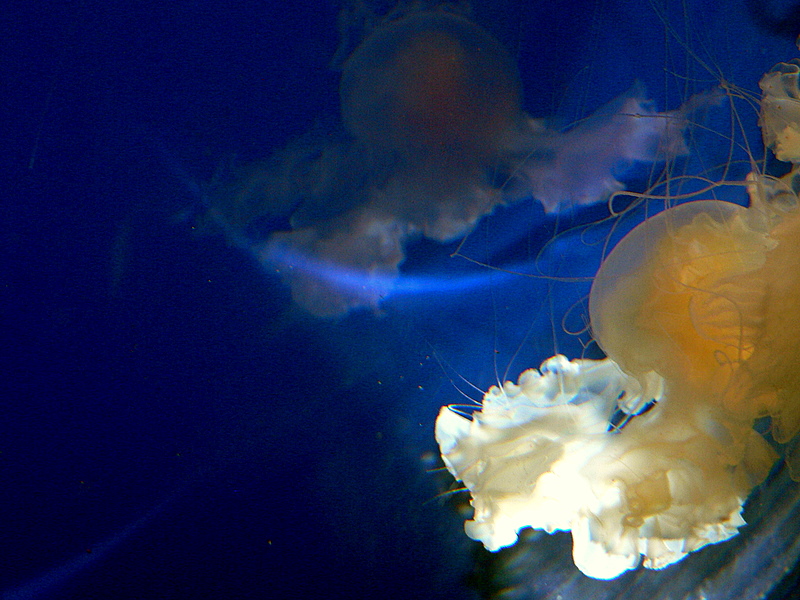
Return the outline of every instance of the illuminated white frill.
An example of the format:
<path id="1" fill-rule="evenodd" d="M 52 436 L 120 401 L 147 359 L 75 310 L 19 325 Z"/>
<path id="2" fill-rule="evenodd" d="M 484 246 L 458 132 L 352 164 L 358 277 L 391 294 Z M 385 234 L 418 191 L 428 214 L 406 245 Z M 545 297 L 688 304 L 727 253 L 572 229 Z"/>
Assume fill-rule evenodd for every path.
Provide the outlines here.
<path id="1" fill-rule="evenodd" d="M 501 389 L 494 386 L 485 394 L 481 410 L 466 416 L 455 407 L 443 407 L 436 422 L 436 436 L 446 468 L 471 491 L 474 517 L 465 524 L 466 533 L 492 551 L 514 544 L 521 529 L 531 527 L 551 532 L 558 530 L 572 531 L 574 563 L 585 575 L 608 580 L 638 565 L 642 554 L 646 568 L 660 569 L 706 545 L 730 539 L 745 522 L 739 513 L 753 483 L 740 466 L 743 462 L 771 463 L 774 458 L 755 432 L 744 444 L 732 444 L 727 426 L 705 404 L 681 402 L 679 411 L 673 411 L 662 378 L 651 372 L 642 383 L 622 372 L 612 360 L 568 360 L 563 356 L 556 356 L 521 374 L 518 385 L 507 381 Z"/>

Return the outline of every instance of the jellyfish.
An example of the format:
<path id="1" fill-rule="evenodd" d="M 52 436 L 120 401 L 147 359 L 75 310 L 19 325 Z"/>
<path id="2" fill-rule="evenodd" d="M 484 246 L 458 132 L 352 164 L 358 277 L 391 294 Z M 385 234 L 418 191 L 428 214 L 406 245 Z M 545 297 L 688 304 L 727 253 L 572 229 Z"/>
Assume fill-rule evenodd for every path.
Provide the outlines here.
<path id="1" fill-rule="evenodd" d="M 593 337 L 607 358 L 595 360 L 558 355 L 485 393 L 480 411 L 454 406 L 441 408 L 434 430 L 446 468 L 470 491 L 474 515 L 465 524 L 466 534 L 492 551 L 515 544 L 522 528 L 572 532 L 574 565 L 592 579 L 613 579 L 637 566 L 660 570 L 704 547 L 731 539 L 746 524 L 741 511 L 752 490 L 764 481 L 781 454 L 795 480 L 800 476 L 795 440 L 800 430 L 800 304 L 800 266 L 797 243 L 800 238 L 800 205 L 796 175 L 800 166 L 799 61 L 779 64 L 761 80 L 760 122 L 764 143 L 781 160 L 792 162 L 791 171 L 779 179 L 755 169 L 742 184 L 749 196 L 748 207 L 713 199 L 676 205 L 644 221 L 624 237 L 602 263 L 590 290 L 589 313 Z"/>
<path id="2" fill-rule="evenodd" d="M 480 219 L 499 206 L 534 198 L 548 214 L 603 201 L 624 187 L 620 179 L 631 165 L 671 159 L 686 153 L 683 134 L 687 113 L 698 106 L 697 99 L 676 110 L 659 113 L 638 83 L 574 127 L 563 130 L 542 119 L 534 119 L 523 111 L 520 80 L 514 60 L 495 38 L 451 7 L 396 14 L 374 29 L 344 63 L 340 83 L 342 133 L 338 137 L 309 134 L 213 190 L 207 219 L 221 229 L 232 244 L 248 249 L 269 271 L 278 274 L 291 290 L 294 301 L 312 315 L 336 318 L 361 307 L 375 309 L 393 291 L 408 241 L 422 237 L 444 244 L 465 237 Z"/>

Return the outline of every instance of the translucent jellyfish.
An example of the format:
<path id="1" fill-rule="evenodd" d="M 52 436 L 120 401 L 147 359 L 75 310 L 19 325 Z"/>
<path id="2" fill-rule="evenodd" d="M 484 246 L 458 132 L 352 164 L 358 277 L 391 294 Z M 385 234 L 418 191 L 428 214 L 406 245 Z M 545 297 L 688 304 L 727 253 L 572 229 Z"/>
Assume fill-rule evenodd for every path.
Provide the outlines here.
<path id="1" fill-rule="evenodd" d="M 439 242 L 453 242 L 469 233 L 477 221 L 500 205 L 534 197 L 550 213 L 602 201 L 624 186 L 618 179 L 634 163 L 671 159 L 686 152 L 682 134 L 686 113 L 698 105 L 696 101 L 670 113 L 658 113 L 638 84 L 566 132 L 523 112 L 519 77 L 514 61 L 496 40 L 465 17 L 447 9 L 414 12 L 388 20 L 373 31 L 344 63 L 340 86 L 342 133 L 338 138 L 307 135 L 213 192 L 209 216 L 234 244 L 247 248 L 272 272 L 277 272 L 290 287 L 295 302 L 312 314 L 324 317 L 340 316 L 357 307 L 375 308 L 393 289 L 408 240 L 421 236 Z"/>
<path id="2" fill-rule="evenodd" d="M 716 200 L 695 201 L 672 207 L 642 223 L 620 241 L 604 261 L 592 285 L 589 304 L 592 336 L 608 358 L 600 360 L 553 358 L 486 393 L 480 410 L 468 415 L 456 407 L 443 407 L 436 422 L 436 436 L 446 467 L 470 491 L 474 513 L 466 525 L 466 533 L 492 551 L 515 543 L 522 528 L 572 531 L 574 565 L 591 578 L 612 579 L 640 564 L 649 569 L 663 569 L 702 547 L 731 539 L 746 524 L 741 511 L 752 490 L 766 479 L 781 450 L 795 479 L 800 471 L 793 441 L 800 430 L 800 258 L 800 205 L 795 177 L 800 159 L 797 61 L 779 66 L 763 77 L 760 121 L 764 142 L 779 158 L 795 163 L 789 174 L 779 179 L 754 170 L 747 179 L 748 207 Z"/>

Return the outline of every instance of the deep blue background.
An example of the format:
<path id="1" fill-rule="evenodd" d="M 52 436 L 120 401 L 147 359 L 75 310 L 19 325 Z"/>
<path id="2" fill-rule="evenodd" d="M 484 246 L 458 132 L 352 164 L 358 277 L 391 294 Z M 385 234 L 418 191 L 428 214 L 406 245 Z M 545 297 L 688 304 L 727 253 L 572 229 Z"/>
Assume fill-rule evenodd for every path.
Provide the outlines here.
<path id="1" fill-rule="evenodd" d="M 24 2 L 15 0 L 1 15 L 2 102 L 0 268 L 3 374 L 0 395 L 0 583 L 8 598 L 152 599 L 377 597 L 470 598 L 462 579 L 470 570 L 474 545 L 462 535 L 461 517 L 435 499 L 442 481 L 425 470 L 436 466 L 432 425 L 440 405 L 473 397 L 508 371 L 512 378 L 558 349 L 576 355 L 580 342 L 562 332 L 561 316 L 588 291 L 588 283 L 505 275 L 448 255 L 454 250 L 423 242 L 412 247 L 405 270 L 409 278 L 424 274 L 439 283 L 389 300 L 382 315 L 358 314 L 338 322 L 321 322 L 293 310 L 287 291 L 245 254 L 212 237 L 196 237 L 186 216 L 199 202 L 199 185 L 234 155 L 244 162 L 265 157 L 311 127 L 335 129 L 338 116 L 338 74 L 328 66 L 339 44 L 335 2 Z M 522 2 L 475 1 L 473 18 L 499 38 L 518 59 L 528 112 L 569 123 L 643 80 L 661 108 L 673 108 L 689 93 L 714 85 L 718 74 L 753 91 L 763 70 L 797 54 L 790 40 L 757 27 L 741 2 L 670 2 L 663 15 L 641 1 Z M 601 217 L 605 208 L 547 221 L 533 202 L 510 215 L 503 210 L 469 238 L 464 254 L 503 265 L 530 265 L 537 255 L 545 272 L 580 277 L 593 275 L 600 251 L 571 236 L 553 237 L 572 223 Z M 710 162 L 724 159 L 728 143 L 717 152 L 707 140 L 700 149 Z M 755 116 L 747 114 L 756 145 Z"/>

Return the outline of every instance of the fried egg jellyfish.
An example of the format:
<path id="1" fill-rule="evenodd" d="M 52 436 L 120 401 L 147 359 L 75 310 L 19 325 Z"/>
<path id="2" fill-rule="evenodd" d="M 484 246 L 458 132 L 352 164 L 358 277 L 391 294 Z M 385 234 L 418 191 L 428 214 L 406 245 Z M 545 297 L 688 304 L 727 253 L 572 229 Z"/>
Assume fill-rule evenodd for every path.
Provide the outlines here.
<path id="1" fill-rule="evenodd" d="M 535 198 L 548 214 L 600 202 L 625 186 L 619 181 L 633 164 L 668 161 L 686 153 L 682 132 L 688 114 L 711 99 L 698 96 L 674 111 L 658 113 L 638 83 L 574 126 L 565 129 L 527 115 L 522 109 L 521 87 L 515 62 L 501 44 L 454 6 L 444 5 L 431 9 L 398 10 L 378 24 L 343 63 L 340 87 L 342 133 L 338 136 L 307 134 L 263 162 L 212 188 L 207 219 L 223 231 L 230 242 L 253 253 L 268 271 L 277 273 L 290 288 L 294 302 L 316 317 L 340 317 L 357 308 L 376 308 L 393 291 L 408 241 L 423 238 L 446 244 L 461 239 L 498 206 Z"/>
<path id="2" fill-rule="evenodd" d="M 436 435 L 447 469 L 470 490 L 474 511 L 465 532 L 493 552 L 515 543 L 522 528 L 571 532 L 573 561 L 580 571 L 594 579 L 613 579 L 641 564 L 647 569 L 662 570 L 705 546 L 730 540 L 747 524 L 742 511 L 748 495 L 771 515 L 749 506 L 755 525 L 746 533 L 747 563 L 717 559 L 718 576 L 704 580 L 688 566 L 667 584 L 659 577 L 637 577 L 634 593 L 629 586 L 591 587 L 573 579 L 559 590 L 567 597 L 616 597 L 617 593 L 723 598 L 766 597 L 775 582 L 793 567 L 800 551 L 791 532 L 776 536 L 773 550 L 758 541 L 759 528 L 792 527 L 796 520 L 796 484 L 785 482 L 788 475 L 797 480 L 796 437 L 800 429 L 797 375 L 798 269 L 795 246 L 800 219 L 798 196 L 798 61 L 779 64 L 761 79 L 760 124 L 765 144 L 779 160 L 794 163 L 782 177 L 766 175 L 758 162 L 739 187 L 748 191 L 748 207 L 718 200 L 701 200 L 675 206 L 648 219 L 624 237 L 604 261 L 592 285 L 589 303 L 592 336 L 607 358 L 570 360 L 560 354 L 521 374 L 518 383 L 506 382 L 487 391 L 479 410 L 445 406 L 437 419 Z M 780 454 L 786 461 L 775 467 L 770 486 L 751 492 L 765 480 Z"/>

